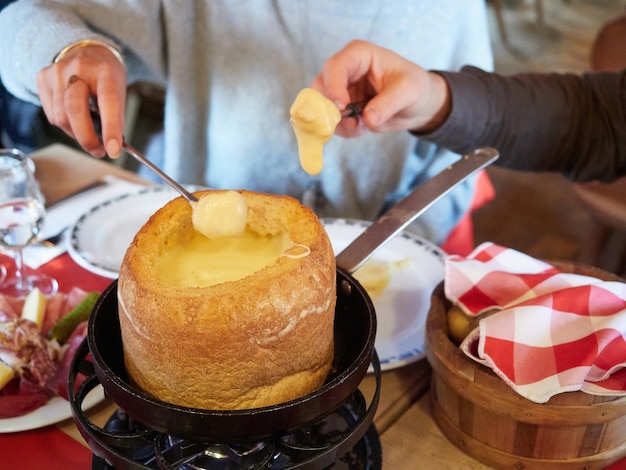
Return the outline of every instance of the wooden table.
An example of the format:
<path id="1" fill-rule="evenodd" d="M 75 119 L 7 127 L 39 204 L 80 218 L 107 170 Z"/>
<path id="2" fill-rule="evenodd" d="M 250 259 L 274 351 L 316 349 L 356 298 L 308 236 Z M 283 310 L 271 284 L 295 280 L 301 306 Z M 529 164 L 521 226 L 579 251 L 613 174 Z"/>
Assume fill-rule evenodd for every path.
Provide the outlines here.
<path id="1" fill-rule="evenodd" d="M 477 469 L 488 468 L 464 454 L 445 439 L 431 417 L 427 391 L 430 379 L 430 367 L 425 359 L 396 369 L 383 372 L 380 401 L 374 421 L 381 438 L 383 450 L 383 468 L 388 469 Z M 90 184 L 107 174 L 111 174 L 137 182 L 141 181 L 137 176 L 108 163 L 100 161 L 62 145 L 53 145 L 33 154 L 41 187 L 49 203 Z M 88 418 L 102 427 L 117 407 L 113 402 L 106 401 L 87 412 Z M 86 445 L 71 419 L 57 424 L 56 427 L 74 439 Z M 375 378 L 368 375 L 360 386 L 366 397 L 371 397 L 375 387 Z"/>
<path id="2" fill-rule="evenodd" d="M 144 183 L 145 181 L 135 174 L 103 160 L 96 159 L 64 145 L 56 144 L 45 148 L 30 155 L 35 163 L 35 175 L 38 180 L 47 205 L 53 204 L 59 200 L 83 188 L 89 187 L 107 175 L 111 175 L 137 183 Z"/>

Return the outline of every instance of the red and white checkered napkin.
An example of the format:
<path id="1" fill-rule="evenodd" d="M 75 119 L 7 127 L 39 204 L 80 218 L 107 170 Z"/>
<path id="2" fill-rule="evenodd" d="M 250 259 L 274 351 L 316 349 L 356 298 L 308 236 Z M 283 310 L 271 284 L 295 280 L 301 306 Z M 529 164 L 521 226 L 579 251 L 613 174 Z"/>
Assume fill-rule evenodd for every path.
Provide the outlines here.
<path id="1" fill-rule="evenodd" d="M 485 243 L 478 247 L 468 257 L 450 256 L 445 262 L 445 292 L 448 299 L 457 304 L 469 315 L 473 316 L 495 308 L 498 312 L 479 321 L 479 325 L 460 346 L 468 356 L 489 367 L 522 396 L 539 403 L 544 403 L 552 396 L 561 392 L 581 390 L 590 394 L 619 396 L 626 395 L 626 283 L 608 282 L 591 277 L 561 272 L 552 266 L 519 252 L 490 243 Z"/>

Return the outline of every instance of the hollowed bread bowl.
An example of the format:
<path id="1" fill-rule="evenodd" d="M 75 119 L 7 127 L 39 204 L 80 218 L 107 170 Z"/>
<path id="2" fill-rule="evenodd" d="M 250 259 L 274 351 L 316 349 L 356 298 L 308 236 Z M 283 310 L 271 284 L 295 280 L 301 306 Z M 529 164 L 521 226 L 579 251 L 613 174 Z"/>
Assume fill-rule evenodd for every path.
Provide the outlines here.
<path id="1" fill-rule="evenodd" d="M 249 409 L 277 404 L 306 395 L 323 384 L 333 359 L 333 327 L 336 297 L 336 266 L 331 244 L 322 224 L 313 212 L 291 197 L 241 191 L 248 205 L 247 229 L 260 236 L 287 234 L 294 247 L 271 264 L 243 278 L 207 286 L 179 286 L 165 280 L 160 262 L 165 254 L 175 246 L 185 246 L 198 234 L 192 225 L 190 204 L 180 197 L 168 203 L 154 214 L 135 236 L 126 253 L 120 269 L 118 287 L 119 314 L 126 370 L 132 383 L 160 400 L 179 405 L 205 409 Z M 208 191 L 194 193 L 199 198 Z"/>

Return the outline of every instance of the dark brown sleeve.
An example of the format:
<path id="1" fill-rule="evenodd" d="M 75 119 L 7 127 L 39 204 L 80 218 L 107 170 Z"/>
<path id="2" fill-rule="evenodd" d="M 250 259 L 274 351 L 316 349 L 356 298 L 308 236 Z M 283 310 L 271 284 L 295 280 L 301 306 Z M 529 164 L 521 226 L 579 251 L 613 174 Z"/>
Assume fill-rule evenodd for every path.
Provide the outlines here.
<path id="1" fill-rule="evenodd" d="M 589 73 L 581 76 L 570 74 L 523 74 L 507 77 L 485 72 L 474 67 L 466 67 L 460 72 L 439 72 L 448 81 L 452 99 L 452 111 L 445 123 L 433 133 L 419 134 L 420 138 L 430 141 L 459 153 L 465 153 L 481 146 L 497 147 L 501 155 L 497 164 L 513 169 L 531 171 L 556 171 L 576 181 L 599 180 L 611 180 L 626 174 L 626 72 L 614 73 Z"/>

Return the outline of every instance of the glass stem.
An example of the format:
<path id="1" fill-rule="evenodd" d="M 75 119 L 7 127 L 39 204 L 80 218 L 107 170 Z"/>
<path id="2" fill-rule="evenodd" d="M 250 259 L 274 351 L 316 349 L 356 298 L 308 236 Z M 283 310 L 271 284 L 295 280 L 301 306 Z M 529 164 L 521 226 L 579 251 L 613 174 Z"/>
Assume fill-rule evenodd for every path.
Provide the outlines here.
<path id="1" fill-rule="evenodd" d="M 15 286 L 20 290 L 26 288 L 28 284 L 28 277 L 27 268 L 23 260 L 23 253 L 21 249 L 19 249 L 14 251 L 14 259 L 16 271 L 15 273 L 16 281 Z"/>

